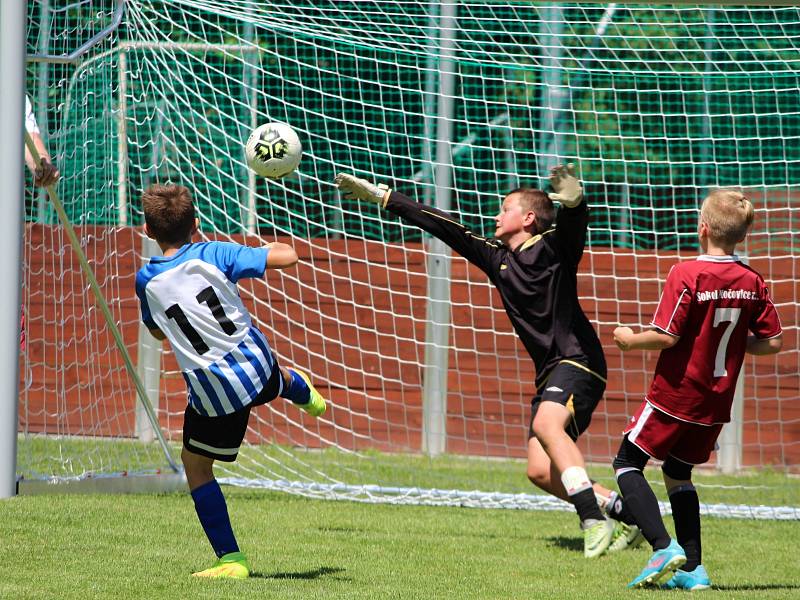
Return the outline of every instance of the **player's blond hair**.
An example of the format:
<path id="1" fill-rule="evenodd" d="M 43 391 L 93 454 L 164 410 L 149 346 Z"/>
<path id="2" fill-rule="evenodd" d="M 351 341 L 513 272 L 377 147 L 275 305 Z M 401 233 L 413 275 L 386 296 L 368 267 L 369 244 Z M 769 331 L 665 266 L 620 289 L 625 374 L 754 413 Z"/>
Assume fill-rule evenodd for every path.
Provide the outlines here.
<path id="1" fill-rule="evenodd" d="M 719 189 L 711 192 L 703 202 L 701 210 L 701 221 L 707 225 L 709 237 L 716 242 L 727 245 L 734 245 L 743 240 L 752 224 L 754 219 L 754 209 L 752 204 L 746 196 L 740 191 L 729 189 Z"/>
<path id="2" fill-rule="evenodd" d="M 146 224 L 152 236 L 159 242 L 172 244 L 185 242 L 191 235 L 195 225 L 195 210 L 190 192 L 186 187 L 175 184 L 153 184 L 142 194 L 142 205 Z"/>

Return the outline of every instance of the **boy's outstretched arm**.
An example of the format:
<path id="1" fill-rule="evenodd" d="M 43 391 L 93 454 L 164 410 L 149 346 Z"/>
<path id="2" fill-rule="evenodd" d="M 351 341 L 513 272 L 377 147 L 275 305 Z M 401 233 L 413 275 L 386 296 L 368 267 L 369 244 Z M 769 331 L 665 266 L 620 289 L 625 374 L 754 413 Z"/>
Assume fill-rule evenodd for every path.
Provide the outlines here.
<path id="1" fill-rule="evenodd" d="M 563 255 L 576 269 L 582 257 L 585 245 L 588 222 L 588 208 L 583 200 L 583 188 L 576 174 L 575 165 L 570 163 L 565 166 L 559 165 L 551 169 L 550 184 L 554 192 L 548 194 L 550 199 L 561 204 L 561 208 L 557 212 L 554 238 Z"/>
<path id="2" fill-rule="evenodd" d="M 267 254 L 266 265 L 266 269 L 281 269 L 291 267 L 297 263 L 299 259 L 297 254 L 293 247 L 287 244 L 279 242 L 271 242 L 263 246 L 269 249 Z"/>
<path id="3" fill-rule="evenodd" d="M 359 178 L 347 173 L 338 173 L 335 178 L 335 183 L 340 190 L 344 193 L 345 197 L 350 200 L 362 200 L 372 202 L 385 209 L 391 191 L 386 185 L 380 184 L 375 184 L 367 180 Z"/>
<path id="4" fill-rule="evenodd" d="M 568 208 L 574 208 L 582 202 L 583 196 L 583 188 L 575 172 L 575 164 L 569 163 L 565 166 L 561 165 L 551 168 L 550 182 L 553 192 L 548 195 L 551 200 L 559 202 L 564 206 Z"/>
<path id="5" fill-rule="evenodd" d="M 378 185 L 350 174 L 341 173 L 336 176 L 335 183 L 348 199 L 357 199 L 375 203 L 426 231 L 439 239 L 472 263 L 491 275 L 499 266 L 502 244 L 495 240 L 491 240 L 472 232 L 448 213 L 439 209 L 416 202 L 399 192 L 390 190 L 387 186 Z"/>
<path id="6" fill-rule="evenodd" d="M 617 327 L 613 333 L 614 340 L 616 344 L 622 351 L 637 350 L 662 350 L 674 346 L 680 338 L 652 329 L 635 334 L 630 327 Z"/>

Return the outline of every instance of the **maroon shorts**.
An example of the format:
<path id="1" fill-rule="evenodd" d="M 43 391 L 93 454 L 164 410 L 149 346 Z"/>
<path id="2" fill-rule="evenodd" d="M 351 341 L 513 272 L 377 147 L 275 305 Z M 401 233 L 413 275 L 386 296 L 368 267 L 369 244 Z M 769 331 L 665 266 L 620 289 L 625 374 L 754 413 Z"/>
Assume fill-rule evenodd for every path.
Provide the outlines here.
<path id="1" fill-rule="evenodd" d="M 722 424 L 707 426 L 680 420 L 660 411 L 645 400 L 640 406 L 625 430 L 628 440 L 653 458 L 664 461 L 669 455 L 687 464 L 697 465 L 707 462 L 716 445 L 716 441 L 722 428 Z"/>

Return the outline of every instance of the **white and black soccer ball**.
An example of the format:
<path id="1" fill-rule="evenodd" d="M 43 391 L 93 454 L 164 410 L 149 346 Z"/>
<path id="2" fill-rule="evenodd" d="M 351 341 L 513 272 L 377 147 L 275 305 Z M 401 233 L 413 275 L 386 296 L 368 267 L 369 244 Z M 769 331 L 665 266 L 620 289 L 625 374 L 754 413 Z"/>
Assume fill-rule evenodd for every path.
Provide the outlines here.
<path id="1" fill-rule="evenodd" d="M 302 146 L 298 135 L 288 124 L 274 122 L 261 125 L 252 132 L 246 143 L 245 153 L 248 166 L 257 174 L 264 177 L 275 179 L 284 177 L 294 171 L 299 164 L 302 154 Z"/>

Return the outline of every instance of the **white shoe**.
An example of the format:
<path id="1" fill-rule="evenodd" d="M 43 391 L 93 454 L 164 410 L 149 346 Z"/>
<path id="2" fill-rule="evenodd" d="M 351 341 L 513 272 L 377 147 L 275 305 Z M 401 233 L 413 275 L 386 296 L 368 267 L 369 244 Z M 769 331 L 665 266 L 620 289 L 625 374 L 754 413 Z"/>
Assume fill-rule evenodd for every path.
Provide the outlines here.
<path id="1" fill-rule="evenodd" d="M 605 519 L 601 521 L 588 521 L 587 524 L 582 525 L 584 532 L 584 557 L 591 558 L 602 555 L 608 548 L 611 542 L 614 530 L 614 521 L 610 519 Z"/>

